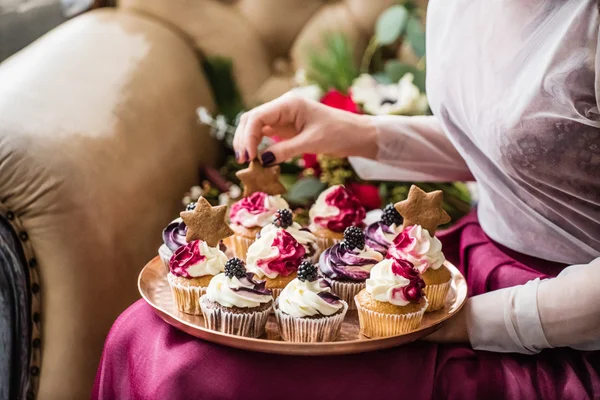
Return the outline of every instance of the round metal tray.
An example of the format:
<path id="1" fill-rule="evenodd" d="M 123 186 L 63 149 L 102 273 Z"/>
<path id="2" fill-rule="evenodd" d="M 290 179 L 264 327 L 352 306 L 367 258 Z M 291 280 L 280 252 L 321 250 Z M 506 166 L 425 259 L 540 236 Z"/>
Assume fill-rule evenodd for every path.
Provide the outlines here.
<path id="1" fill-rule="evenodd" d="M 467 287 L 465 279 L 461 273 L 449 262 L 444 263 L 452 274 L 452 285 L 444 308 L 438 311 L 425 314 L 419 329 L 399 336 L 373 339 L 369 339 L 359 334 L 359 323 L 356 311 L 348 311 L 342 326 L 340 335 L 336 342 L 322 343 L 294 343 L 282 341 L 273 315 L 269 319 L 265 335 L 257 339 L 236 336 L 212 331 L 205 328 L 202 316 L 189 315 L 178 311 L 175 306 L 167 279 L 167 271 L 160 258 L 156 257 L 147 264 L 140 273 L 138 281 L 138 287 L 142 296 L 161 318 L 171 325 L 193 336 L 223 345 L 247 350 L 270 353 L 293 355 L 309 355 L 313 356 L 349 354 L 377 350 L 397 346 L 411 342 L 430 334 L 440 328 L 443 323 L 459 311 L 466 301 L 467 293 Z"/>

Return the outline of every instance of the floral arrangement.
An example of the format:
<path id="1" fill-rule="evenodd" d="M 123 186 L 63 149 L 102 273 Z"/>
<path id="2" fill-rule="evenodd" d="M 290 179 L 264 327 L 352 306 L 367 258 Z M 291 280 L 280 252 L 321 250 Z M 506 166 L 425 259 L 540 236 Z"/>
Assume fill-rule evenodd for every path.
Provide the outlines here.
<path id="1" fill-rule="evenodd" d="M 311 54 L 309 69 L 296 71 L 295 80 L 297 87 L 291 90 L 299 95 L 348 112 L 376 115 L 421 115 L 430 113 L 425 90 L 425 39 L 423 26 L 424 10 L 408 1 L 403 4 L 392 6 L 381 14 L 375 27 L 375 34 L 366 49 L 360 66 L 356 66 L 352 47 L 343 34 L 331 33 L 324 38 L 325 44 L 323 51 Z M 471 204 L 470 193 L 464 183 L 380 182 L 364 181 L 359 178 L 347 160 L 326 155 L 305 154 L 281 165 L 281 178 L 288 191 L 286 197 L 300 220 L 307 217 L 307 210 L 320 192 L 330 185 L 344 184 L 356 195 L 367 210 L 379 209 L 388 203 L 405 199 L 411 184 L 415 183 L 425 190 L 444 190 L 444 207 L 454 221 L 469 211 Z M 205 60 L 205 70 L 213 87 L 220 114 L 214 117 L 204 108 L 197 109 L 200 123 L 210 125 L 213 136 L 222 141 L 228 154 L 224 164 L 219 170 L 205 170 L 202 186 L 192 188 L 184 199 L 185 205 L 202 195 L 214 203 L 226 204 L 238 198 L 241 193 L 235 172 L 243 167 L 236 163 L 231 150 L 233 135 L 244 106 L 231 73 L 231 61 L 220 58 Z M 265 138 L 262 147 L 268 146 L 272 138 Z"/>

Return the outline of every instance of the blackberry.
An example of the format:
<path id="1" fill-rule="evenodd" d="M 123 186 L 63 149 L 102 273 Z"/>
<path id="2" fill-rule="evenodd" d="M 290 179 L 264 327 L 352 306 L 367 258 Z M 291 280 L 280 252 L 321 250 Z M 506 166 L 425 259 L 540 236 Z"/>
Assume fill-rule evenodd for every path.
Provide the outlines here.
<path id="1" fill-rule="evenodd" d="M 244 262 L 238 258 L 232 258 L 225 263 L 224 272 L 227 277 L 231 278 L 235 277 L 239 279 L 246 276 L 246 270 Z"/>
<path id="2" fill-rule="evenodd" d="M 403 219 L 401 215 L 397 211 L 392 203 L 388 203 L 385 207 L 381 216 L 380 221 L 385 225 L 389 226 L 393 224 L 397 226 L 401 225 L 403 223 Z"/>
<path id="3" fill-rule="evenodd" d="M 345 229 L 344 234 L 344 238 L 340 244 L 351 250 L 357 248 L 361 250 L 364 249 L 365 243 L 365 236 L 361 229 L 354 226 L 352 226 Z"/>
<path id="4" fill-rule="evenodd" d="M 293 215 L 290 209 L 280 209 L 276 212 L 275 217 L 274 224 L 279 227 L 285 229 L 293 224 Z"/>
<path id="5" fill-rule="evenodd" d="M 308 261 L 303 261 L 300 265 L 298 269 L 297 275 L 299 280 L 304 282 L 305 281 L 311 282 L 315 281 L 318 277 L 317 270 L 317 266 Z"/>
<path id="6" fill-rule="evenodd" d="M 186 211 L 192 211 L 196 208 L 197 202 L 193 202 L 189 203 L 186 207 Z"/>

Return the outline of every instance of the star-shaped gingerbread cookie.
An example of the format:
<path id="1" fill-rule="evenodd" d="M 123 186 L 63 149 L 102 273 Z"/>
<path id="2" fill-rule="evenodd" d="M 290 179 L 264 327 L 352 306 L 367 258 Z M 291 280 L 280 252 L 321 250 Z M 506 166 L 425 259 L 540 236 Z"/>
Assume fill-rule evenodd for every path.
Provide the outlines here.
<path id="1" fill-rule="evenodd" d="M 204 198 L 200 197 L 194 210 L 181 212 L 180 215 L 187 227 L 186 240 L 188 242 L 195 240 L 204 240 L 209 246 L 214 247 L 218 245 L 220 240 L 230 236 L 234 233 L 225 220 L 227 208 L 225 205 L 221 206 L 212 207 L 210 203 Z"/>
<path id="2" fill-rule="evenodd" d="M 246 197 L 256 192 L 263 192 L 272 195 L 283 194 L 286 192 L 285 188 L 279 179 L 280 171 L 279 166 L 265 167 L 264 168 L 259 161 L 255 160 L 250 162 L 249 167 L 239 171 L 235 174 L 242 182 L 244 184 L 243 197 Z"/>
<path id="3" fill-rule="evenodd" d="M 434 236 L 437 226 L 450 222 L 451 218 L 442 207 L 443 197 L 443 192 L 439 190 L 427 193 L 415 185 L 412 185 L 409 192 L 407 199 L 396 203 L 394 206 L 404 219 L 403 226 L 405 228 L 412 225 L 420 225 L 429 231 L 430 235 Z"/>

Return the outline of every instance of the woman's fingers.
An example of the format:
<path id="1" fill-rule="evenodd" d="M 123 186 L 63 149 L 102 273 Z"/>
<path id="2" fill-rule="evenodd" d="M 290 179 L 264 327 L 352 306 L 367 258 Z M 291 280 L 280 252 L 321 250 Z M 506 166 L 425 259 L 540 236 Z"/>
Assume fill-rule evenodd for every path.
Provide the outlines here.
<path id="1" fill-rule="evenodd" d="M 287 140 L 281 141 L 270 146 L 262 153 L 261 158 L 263 165 L 267 166 L 277 164 L 285 161 L 295 156 L 301 155 L 306 152 L 310 152 L 310 135 L 306 134 L 302 134 L 293 137 Z"/>
<path id="2" fill-rule="evenodd" d="M 236 131 L 235 149 L 240 155 L 240 162 L 252 160 L 258 156 L 258 152 L 257 148 L 265 134 L 264 128 L 268 126 L 292 125 L 297 125 L 297 121 L 298 111 L 301 106 L 301 100 L 292 95 L 284 95 L 279 98 L 264 104 L 244 114 Z"/>

